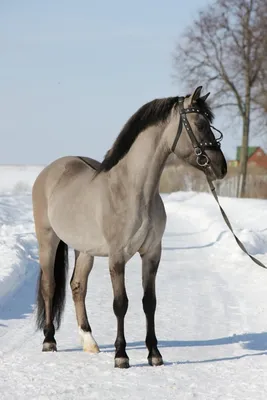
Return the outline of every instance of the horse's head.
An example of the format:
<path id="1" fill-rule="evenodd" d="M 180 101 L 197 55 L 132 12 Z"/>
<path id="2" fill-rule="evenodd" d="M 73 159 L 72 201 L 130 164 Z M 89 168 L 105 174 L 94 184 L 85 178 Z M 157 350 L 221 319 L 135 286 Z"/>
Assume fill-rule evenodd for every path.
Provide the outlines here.
<path id="1" fill-rule="evenodd" d="M 219 137 L 216 138 L 212 130 L 211 124 L 213 119 L 212 111 L 206 102 L 209 93 L 200 97 L 202 87 L 198 87 L 192 95 L 179 98 L 177 111 L 179 114 L 179 123 L 175 138 L 171 145 L 171 151 L 179 157 L 191 165 L 203 171 L 212 180 L 221 179 L 227 174 L 227 166 L 225 158 L 220 147 L 220 140 L 223 138 L 221 132 L 219 132 Z"/>

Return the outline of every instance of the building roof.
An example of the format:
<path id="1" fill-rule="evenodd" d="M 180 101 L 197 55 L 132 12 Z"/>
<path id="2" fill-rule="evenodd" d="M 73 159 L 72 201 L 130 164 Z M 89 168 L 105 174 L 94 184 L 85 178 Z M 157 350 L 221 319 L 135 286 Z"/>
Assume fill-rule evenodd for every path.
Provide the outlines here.
<path id="1" fill-rule="evenodd" d="M 255 147 L 248 147 L 248 158 L 250 158 L 256 151 L 259 147 L 259 146 Z M 240 161 L 240 158 L 241 146 L 238 146 L 237 149 L 236 156 L 236 160 L 239 161 Z"/>

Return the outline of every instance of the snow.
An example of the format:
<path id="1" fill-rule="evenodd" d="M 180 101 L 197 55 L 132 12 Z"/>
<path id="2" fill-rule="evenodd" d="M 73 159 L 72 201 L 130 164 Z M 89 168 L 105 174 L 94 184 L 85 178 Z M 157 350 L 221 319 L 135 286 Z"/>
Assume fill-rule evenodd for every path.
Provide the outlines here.
<path id="1" fill-rule="evenodd" d="M 33 184 L 35 179 L 39 173 L 45 166 L 39 165 L 32 166 L 22 165 L 15 166 L 13 165 L 0 165 L 0 177 L 1 175 L 0 192 L 2 194 L 15 194 L 30 193 Z"/>
<path id="2" fill-rule="evenodd" d="M 126 280 L 129 302 L 129 307 L 126 318 L 126 339 L 131 368 L 127 370 L 114 369 L 113 364 L 116 323 L 112 308 L 112 292 L 106 259 L 96 258 L 94 268 L 89 278 L 87 308 L 94 335 L 101 349 L 101 353 L 92 355 L 82 352 L 71 294 L 69 288 L 63 323 L 56 335 L 58 353 L 41 353 L 42 332 L 36 332 L 34 322 L 34 304 L 38 270 L 36 242 L 31 207 L 31 185 L 42 166 L 2 166 L 0 170 L 0 238 L 0 400 L 23 399 L 67 399 L 146 399 L 255 400 L 265 400 L 267 395 L 267 312 L 266 301 L 267 271 L 254 264 L 240 249 L 223 221 L 213 197 L 207 193 L 182 192 L 163 196 L 167 212 L 168 220 L 163 242 L 163 253 L 157 280 L 157 299 L 156 330 L 165 365 L 160 367 L 151 367 L 146 363 L 147 352 L 144 345 L 145 323 L 141 300 L 142 296 L 140 261 L 137 255 L 127 264 Z M 267 200 L 219 198 L 237 234 L 251 253 L 267 265 Z M 71 261 L 73 265 L 73 256 L 70 252 Z"/>
<path id="3" fill-rule="evenodd" d="M 4 165 L 0 167 L 0 250 L 1 257 L 0 282 L 0 305 L 6 301 L 10 294 L 32 276 L 36 269 L 36 265 L 33 261 L 37 256 L 37 252 L 32 215 L 31 198 L 31 188 L 36 177 L 43 167 L 41 166 L 20 166 Z"/>

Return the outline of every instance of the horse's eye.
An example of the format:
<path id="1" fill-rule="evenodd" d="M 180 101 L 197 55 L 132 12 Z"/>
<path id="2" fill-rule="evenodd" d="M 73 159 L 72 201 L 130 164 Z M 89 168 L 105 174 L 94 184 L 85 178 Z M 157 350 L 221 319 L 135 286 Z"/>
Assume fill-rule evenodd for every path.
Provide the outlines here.
<path id="1" fill-rule="evenodd" d="M 206 121 L 200 121 L 196 123 L 196 126 L 199 131 L 204 131 L 207 127 Z"/>

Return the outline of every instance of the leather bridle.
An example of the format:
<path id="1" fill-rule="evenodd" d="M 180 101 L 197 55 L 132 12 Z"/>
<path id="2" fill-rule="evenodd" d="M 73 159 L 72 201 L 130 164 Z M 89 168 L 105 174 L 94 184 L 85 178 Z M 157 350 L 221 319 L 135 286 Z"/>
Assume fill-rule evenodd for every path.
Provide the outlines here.
<path id="1" fill-rule="evenodd" d="M 185 128 L 192 143 L 196 157 L 197 164 L 202 167 L 206 167 L 210 165 L 210 160 L 204 150 L 219 150 L 221 145 L 220 142 L 223 138 L 223 134 L 217 129 L 211 125 L 209 121 L 210 128 L 212 128 L 221 134 L 220 135 L 219 138 L 215 138 L 215 140 L 209 141 L 198 141 L 195 135 L 187 118 L 187 114 L 191 113 L 195 113 L 199 114 L 203 116 L 208 120 L 207 115 L 207 113 L 202 113 L 200 109 L 196 106 L 191 106 L 187 108 L 184 108 L 184 97 L 179 97 L 178 100 L 180 119 L 176 135 L 172 146 L 170 151 L 174 152 L 178 141 L 181 135 L 183 127 Z"/>

